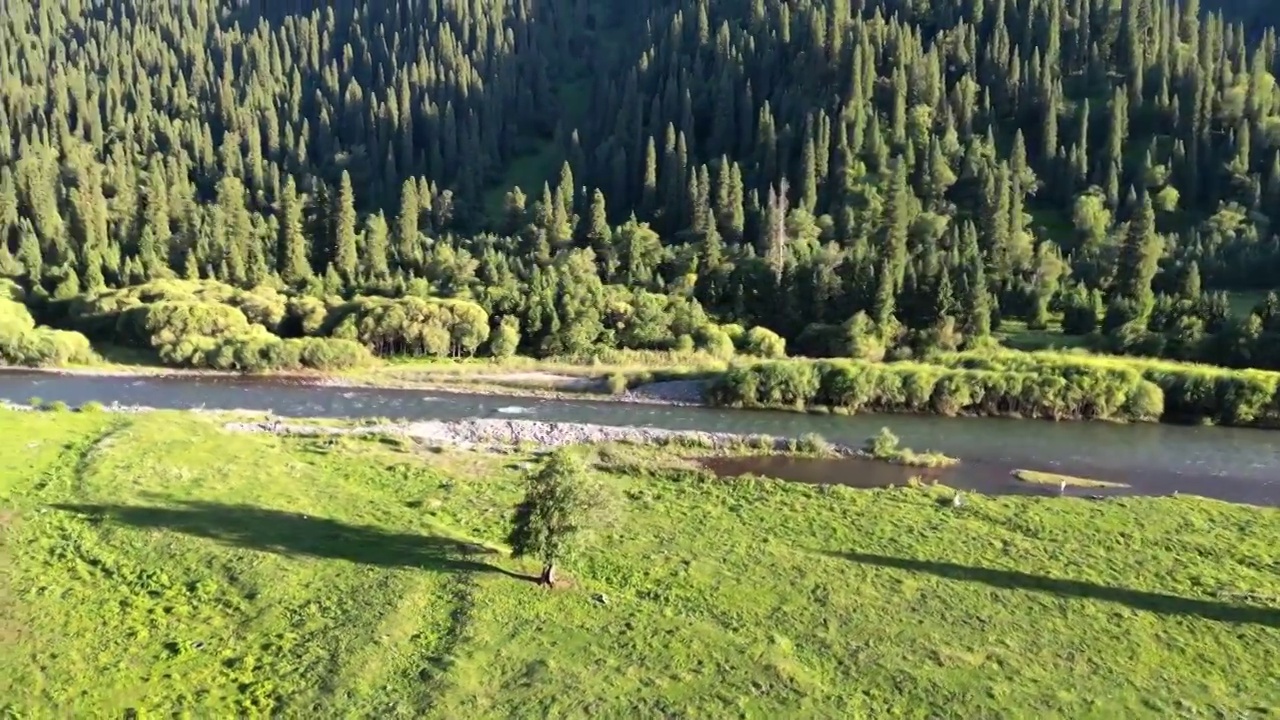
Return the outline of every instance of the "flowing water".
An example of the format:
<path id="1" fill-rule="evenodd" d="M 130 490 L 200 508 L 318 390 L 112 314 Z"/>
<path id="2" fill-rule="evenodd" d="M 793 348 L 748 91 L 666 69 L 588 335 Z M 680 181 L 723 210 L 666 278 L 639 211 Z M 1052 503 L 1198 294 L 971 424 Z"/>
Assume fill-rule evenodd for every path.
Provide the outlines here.
<path id="1" fill-rule="evenodd" d="M 283 417 L 433 419 L 503 418 L 790 436 L 816 432 L 832 442 L 859 445 L 883 426 L 891 428 L 908 448 L 939 451 L 963 459 L 962 465 L 948 474 L 946 482 L 985 488 L 998 481 L 1002 489 L 1056 494 L 1057 488 L 1025 488 L 1008 477 L 1013 468 L 1047 471 L 1129 484 L 1142 493 L 1180 491 L 1257 504 L 1280 504 L 1280 432 L 1238 428 L 1039 421 L 894 415 L 835 416 L 582 401 L 552 400 L 411 390 L 331 387 L 300 381 L 227 376 L 207 377 L 152 377 L 64 376 L 16 371 L 0 373 L 0 398 L 22 403 L 31 396 L 75 406 L 90 401 L 171 409 L 237 409 L 269 411 Z M 723 466 L 720 471 L 749 470 L 809 482 L 845 482 L 872 472 L 856 461 L 811 462 L 776 459 L 747 466 Z M 1077 494 L 1107 494 L 1098 490 L 1072 489 Z M 901 469 L 874 471 L 901 474 Z"/>

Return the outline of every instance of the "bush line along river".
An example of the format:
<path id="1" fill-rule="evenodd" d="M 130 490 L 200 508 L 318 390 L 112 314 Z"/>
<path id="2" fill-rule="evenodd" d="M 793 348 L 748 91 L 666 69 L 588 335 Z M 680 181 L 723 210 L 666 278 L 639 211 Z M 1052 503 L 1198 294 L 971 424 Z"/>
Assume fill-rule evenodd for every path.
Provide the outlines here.
<path id="1" fill-rule="evenodd" d="M 907 447 L 939 451 L 962 459 L 961 475 L 1005 478 L 1015 468 L 1051 471 L 1142 486 L 1146 491 L 1188 492 L 1259 504 L 1280 504 L 1280 445 L 1270 431 L 1239 428 L 1073 422 L 1063 423 L 985 418 L 951 418 L 910 415 L 825 416 L 789 413 L 444 393 L 415 390 L 332 387 L 293 381 L 227 376 L 193 377 L 132 377 L 61 375 L 13 371 L 0 373 L 0 397 L 18 403 L 34 397 L 75 406 L 88 402 L 172 409 L 244 410 L 268 412 L 286 418 L 387 418 L 411 420 L 460 420 L 487 417 L 624 426 L 796 437 L 815 432 L 836 443 L 858 445 L 884 425 L 893 429 Z M 800 479 L 815 481 L 814 471 L 832 476 L 828 482 L 848 482 L 838 465 L 801 468 Z"/>

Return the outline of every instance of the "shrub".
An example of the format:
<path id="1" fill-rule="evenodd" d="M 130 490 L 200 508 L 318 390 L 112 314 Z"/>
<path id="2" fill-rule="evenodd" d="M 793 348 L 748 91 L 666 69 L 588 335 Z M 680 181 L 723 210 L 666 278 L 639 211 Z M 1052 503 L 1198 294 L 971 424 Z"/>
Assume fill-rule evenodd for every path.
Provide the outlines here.
<path id="1" fill-rule="evenodd" d="M 907 362 L 886 364 L 851 361 L 820 361 L 788 360 L 733 367 L 722 375 L 707 394 L 711 403 L 725 406 L 770 407 L 827 406 L 845 414 L 864 411 L 1016 416 L 1053 419 L 1086 418 L 1148 421 L 1159 419 L 1166 394 L 1132 368 L 1056 370 L 1036 372 L 995 367 L 979 357 L 970 362 L 942 365 Z M 1252 395 L 1254 405 L 1265 393 L 1256 390 Z"/>
<path id="2" fill-rule="evenodd" d="M 900 439 L 887 427 L 882 427 L 878 433 L 867 440 L 864 449 L 871 456 L 878 459 L 890 459 L 896 457 L 899 452 Z"/>
<path id="3" fill-rule="evenodd" d="M 0 278 L 0 301 L 8 300 L 17 303 L 23 303 L 26 299 L 26 294 L 22 287 L 12 280 L 7 278 Z"/>
<path id="4" fill-rule="evenodd" d="M 280 335 L 288 337 L 310 336 L 320 334 L 330 310 L 323 301 L 317 298 L 308 296 L 291 297 L 287 302 L 285 319 L 281 324 Z"/>
<path id="5" fill-rule="evenodd" d="M 394 299 L 375 297 L 360 297 L 334 308 L 325 322 L 325 333 L 336 338 L 357 340 L 375 354 L 382 356 L 401 354 L 436 357 L 472 355 L 489 338 L 489 315 L 477 304 L 462 300 L 409 297 Z"/>
<path id="6" fill-rule="evenodd" d="M 816 433 L 807 433 L 799 437 L 798 444 L 800 451 L 811 454 L 820 455 L 829 455 L 834 453 L 834 446 L 821 435 Z"/>
<path id="7" fill-rule="evenodd" d="M 966 367 L 1064 377 L 1087 393 L 1095 411 L 1085 416 L 1105 417 L 1115 409 L 1116 416 L 1137 420 L 1172 419 L 1233 425 L 1280 425 L 1280 373 L 1254 370 L 1240 370 L 1144 358 L 1049 352 L 1026 353 L 1000 350 L 984 352 L 938 354 L 936 361 L 951 367 Z M 1122 392 L 1118 389 L 1121 385 L 1132 385 Z"/>
<path id="8" fill-rule="evenodd" d="M 696 331 L 694 339 L 697 347 L 718 359 L 725 360 L 731 359 L 734 355 L 736 350 L 732 339 L 728 333 L 721 328 L 714 325 L 705 325 Z"/>
<path id="9" fill-rule="evenodd" d="M 94 361 L 95 355 L 87 338 L 78 333 L 51 329 L 37 326 L 26 307 L 15 301 L 0 298 L 0 364 L 34 367 L 58 367 L 73 364 L 85 364 Z"/>
<path id="10" fill-rule="evenodd" d="M 79 408 L 79 412 L 89 414 L 96 414 L 104 411 L 105 409 L 102 403 L 95 401 L 89 401 L 82 404 Z"/>
<path id="11" fill-rule="evenodd" d="M 865 312 L 858 312 L 840 328 L 843 338 L 842 355 L 855 359 L 877 362 L 884 360 L 887 350 L 886 345 L 874 323 Z"/>
<path id="12" fill-rule="evenodd" d="M 326 371 L 348 369 L 361 366 L 371 362 L 372 358 L 367 348 L 353 341 L 329 338 L 305 338 L 292 341 L 299 344 L 301 362 L 304 366 L 312 369 Z"/>
<path id="13" fill-rule="evenodd" d="M 620 373 L 613 373 L 606 377 L 606 386 L 610 394 L 616 395 L 620 395 L 626 392 L 628 388 L 628 378 L 624 375 Z"/>
<path id="14" fill-rule="evenodd" d="M 41 406 L 41 409 L 50 412 L 65 412 L 69 409 L 67 404 L 62 401 L 51 401 Z"/>
<path id="15" fill-rule="evenodd" d="M 519 319 L 513 316 L 502 316 L 496 329 L 489 337 L 489 354 L 495 358 L 504 359 L 514 356 L 518 348 L 520 340 Z"/>
<path id="16" fill-rule="evenodd" d="M 769 329 L 762 327 L 754 327 L 746 333 L 743 342 L 744 350 L 747 354 L 763 358 L 772 359 L 785 357 L 785 340 Z"/>

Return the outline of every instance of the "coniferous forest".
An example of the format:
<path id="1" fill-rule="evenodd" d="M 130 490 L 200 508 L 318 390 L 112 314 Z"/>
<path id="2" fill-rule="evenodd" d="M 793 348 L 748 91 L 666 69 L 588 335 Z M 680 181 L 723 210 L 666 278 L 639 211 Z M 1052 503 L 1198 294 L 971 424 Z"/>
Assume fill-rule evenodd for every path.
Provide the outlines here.
<path id="1" fill-rule="evenodd" d="M 174 364 L 240 367 L 270 351 L 315 368 L 354 362 L 361 353 L 586 355 L 602 348 L 680 350 L 881 360 L 981 347 L 1011 321 L 1096 350 L 1244 367 L 1280 367 L 1280 300 L 1266 295 L 1253 312 L 1233 313 L 1228 295 L 1280 286 L 1280 56 L 1273 3 L 1187 0 L 580 0 L 160 1 L 61 0 L 10 4 L 0 18 L 0 275 L 14 280 L 36 320 L 121 344 L 151 345 Z M 39 346 L 27 317 L 11 333 Z"/>

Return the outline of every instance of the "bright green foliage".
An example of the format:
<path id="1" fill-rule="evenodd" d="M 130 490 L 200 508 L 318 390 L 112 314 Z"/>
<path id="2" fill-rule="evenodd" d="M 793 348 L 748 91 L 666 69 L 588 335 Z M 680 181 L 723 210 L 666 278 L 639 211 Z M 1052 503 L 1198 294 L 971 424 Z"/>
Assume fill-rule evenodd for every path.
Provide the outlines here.
<path id="1" fill-rule="evenodd" d="M 508 358 L 513 356 L 517 351 L 520 339 L 518 319 L 511 316 L 501 317 L 497 328 L 491 334 L 489 340 L 489 353 L 496 358 Z"/>
<path id="2" fill-rule="evenodd" d="M 594 482 L 577 451 L 569 449 L 558 449 L 549 454 L 527 478 L 525 496 L 514 510 L 508 541 L 514 558 L 529 557 L 540 561 L 544 568 L 543 581 L 551 585 L 555 582 L 554 568 L 575 550 L 584 533 L 590 530 L 603 505 L 604 500 L 600 486 Z"/>
<path id="3" fill-rule="evenodd" d="M 380 356 L 400 354 L 438 357 L 472 355 L 489 338 L 489 318 L 483 309 L 474 303 L 458 300 L 442 300 L 407 297 L 396 300 L 369 297 L 356 299 L 335 308 L 327 321 L 332 336 L 357 340 Z"/>
<path id="4" fill-rule="evenodd" d="M 951 367 L 979 368 L 1009 372 L 1030 372 L 1071 381 L 1077 377 L 1101 384 L 1103 378 L 1124 378 L 1135 372 L 1158 389 L 1163 401 L 1156 404 L 1157 396 L 1150 392 L 1147 401 L 1163 408 L 1157 416 L 1180 421 L 1208 421 L 1230 425 L 1259 425 L 1271 427 L 1280 425 L 1280 372 L 1244 371 L 1174 362 L 1062 353 L 1022 353 L 1002 351 L 975 353 L 943 354 L 934 359 Z"/>
<path id="5" fill-rule="evenodd" d="M 709 398 L 718 405 L 754 407 L 794 407 L 825 406 L 845 412 L 891 412 L 1013 416 L 1053 419 L 1110 419 L 1140 421 L 1159 421 L 1165 409 L 1163 393 L 1158 385 L 1144 379 L 1137 370 L 1123 367 L 1096 368 L 1089 372 L 1054 375 L 1029 369 L 973 369 L 962 363 L 957 367 L 912 363 L 877 364 L 853 361 L 814 361 L 793 360 L 732 367 L 719 379 Z"/>
<path id="6" fill-rule="evenodd" d="M 887 427 L 883 427 L 877 434 L 868 440 L 865 450 L 870 455 L 875 458 L 880 459 L 892 456 L 899 451 L 899 438 Z"/>
<path id="7" fill-rule="evenodd" d="M 763 358 L 779 358 L 785 356 L 785 340 L 769 329 L 762 327 L 754 327 L 747 331 L 742 340 L 743 351 L 747 354 Z"/>
<path id="8" fill-rule="evenodd" d="M 93 362 L 96 357 L 87 338 L 79 333 L 38 327 L 26 307 L 19 302 L 21 289 L 7 280 L 0 280 L 0 364 L 34 367 L 61 367 L 74 364 L 87 364 Z"/>

